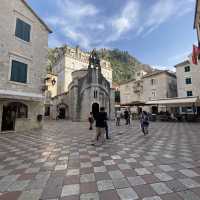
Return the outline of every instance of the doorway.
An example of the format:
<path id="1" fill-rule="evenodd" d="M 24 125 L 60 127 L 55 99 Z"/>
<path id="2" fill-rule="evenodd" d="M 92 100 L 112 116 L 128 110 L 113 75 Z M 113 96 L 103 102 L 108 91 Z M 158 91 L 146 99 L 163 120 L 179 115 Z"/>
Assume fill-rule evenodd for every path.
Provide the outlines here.
<path id="1" fill-rule="evenodd" d="M 15 126 L 16 118 L 27 118 L 28 116 L 28 106 L 22 103 L 18 102 L 13 102 L 7 105 L 8 106 L 3 106 L 2 124 L 1 130 L 4 131 L 13 131 L 15 130 Z"/>
<path id="2" fill-rule="evenodd" d="M 96 119 L 97 115 L 99 112 L 99 104 L 97 103 L 93 103 L 92 106 L 92 111 L 94 119 Z"/>
<path id="3" fill-rule="evenodd" d="M 66 109 L 64 107 L 60 107 L 62 108 L 59 108 L 59 118 L 61 119 L 65 119 L 66 117 Z"/>
<path id="4" fill-rule="evenodd" d="M 57 107 L 57 115 L 58 113 L 57 118 L 58 119 L 68 119 L 69 117 L 69 108 L 67 104 L 61 103 L 62 104 L 58 104 Z"/>
<path id="5" fill-rule="evenodd" d="M 16 110 L 9 106 L 3 106 L 2 124 L 1 130 L 4 131 L 14 131 L 15 126 L 16 114 Z"/>
<path id="6" fill-rule="evenodd" d="M 47 105 L 45 107 L 45 114 L 44 115 L 48 117 L 49 115 L 50 117 L 50 107 L 51 106 Z"/>
<path id="7" fill-rule="evenodd" d="M 158 107 L 156 106 L 152 106 L 152 114 L 158 114 Z"/>

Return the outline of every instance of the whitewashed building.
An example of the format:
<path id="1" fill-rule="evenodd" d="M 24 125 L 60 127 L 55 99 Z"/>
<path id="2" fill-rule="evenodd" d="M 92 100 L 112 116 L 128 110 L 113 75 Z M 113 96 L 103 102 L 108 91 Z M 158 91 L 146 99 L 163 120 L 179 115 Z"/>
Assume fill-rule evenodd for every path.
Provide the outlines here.
<path id="1" fill-rule="evenodd" d="M 43 115 L 44 109 L 44 98 L 42 88 L 43 88 L 47 61 L 48 45 L 48 34 L 52 32 L 48 27 L 36 13 L 32 9 L 25 0 L 1 0 L 0 5 L 0 131 L 21 131 L 41 127 L 41 115 Z"/>
<path id="2" fill-rule="evenodd" d="M 175 66 L 176 69 L 177 81 L 178 97 L 181 98 L 195 98 L 199 99 L 200 95 L 200 65 L 194 65 L 192 62 L 190 57 L 186 60 L 180 63 Z M 192 112 L 193 114 L 193 108 L 192 102 L 191 104 L 187 106 L 183 106 L 181 111 L 184 112 Z M 200 113 L 200 109 L 198 105 L 197 107 L 198 113 Z"/>

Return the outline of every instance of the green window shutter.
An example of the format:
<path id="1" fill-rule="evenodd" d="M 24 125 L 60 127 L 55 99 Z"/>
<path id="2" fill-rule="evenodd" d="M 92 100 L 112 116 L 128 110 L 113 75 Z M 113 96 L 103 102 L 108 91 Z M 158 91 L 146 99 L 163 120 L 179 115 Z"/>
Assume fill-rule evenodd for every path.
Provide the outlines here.
<path id="1" fill-rule="evenodd" d="M 20 38 L 21 39 L 25 41 L 30 42 L 30 36 L 31 26 L 27 23 L 19 19 L 17 19 L 16 24 L 15 36 Z"/>
<path id="2" fill-rule="evenodd" d="M 29 24 L 25 23 L 23 25 L 23 37 L 25 41 L 30 42 L 30 34 L 31 26 Z"/>
<path id="3" fill-rule="evenodd" d="M 23 22 L 19 19 L 17 19 L 16 24 L 15 36 L 16 36 L 22 39 L 23 37 Z"/>
<path id="4" fill-rule="evenodd" d="M 12 61 L 11 74 L 11 81 L 19 82 L 24 83 L 28 82 L 27 81 L 27 64 L 25 64 L 14 60 Z"/>
<path id="5" fill-rule="evenodd" d="M 18 79 L 18 63 L 16 61 L 12 61 L 11 75 L 11 81 L 17 81 Z"/>
<path id="6" fill-rule="evenodd" d="M 19 78 L 20 82 L 25 83 L 27 82 L 27 65 L 23 63 L 21 63 L 20 68 L 19 72 L 20 70 Z"/>

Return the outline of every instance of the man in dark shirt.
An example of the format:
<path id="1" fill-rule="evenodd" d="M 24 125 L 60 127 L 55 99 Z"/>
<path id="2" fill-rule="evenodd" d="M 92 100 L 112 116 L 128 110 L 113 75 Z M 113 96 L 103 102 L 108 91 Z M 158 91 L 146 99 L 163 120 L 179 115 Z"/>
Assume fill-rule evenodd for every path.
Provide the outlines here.
<path id="1" fill-rule="evenodd" d="M 131 124 L 128 122 L 130 122 L 129 118 L 130 120 L 130 116 L 128 110 L 125 110 L 124 114 L 125 122 L 126 120 L 126 125 Z"/>
<path id="2" fill-rule="evenodd" d="M 101 106 L 100 111 L 97 115 L 96 118 L 96 139 L 95 137 L 97 143 L 102 144 L 104 142 L 104 138 L 105 130 L 106 126 L 107 114 L 105 111 L 105 109 L 106 108 L 102 107 Z"/>

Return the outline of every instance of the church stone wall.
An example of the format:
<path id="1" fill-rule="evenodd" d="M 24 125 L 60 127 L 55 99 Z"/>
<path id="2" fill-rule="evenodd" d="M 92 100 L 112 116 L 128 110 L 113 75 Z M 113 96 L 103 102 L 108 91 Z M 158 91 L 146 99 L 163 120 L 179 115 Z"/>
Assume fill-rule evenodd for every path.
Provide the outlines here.
<path id="1" fill-rule="evenodd" d="M 91 102 L 93 98 L 92 97 L 93 94 L 91 90 L 90 89 L 86 89 L 88 90 L 85 90 L 81 97 L 82 101 L 81 103 L 80 114 L 80 121 L 86 121 L 88 118 L 89 114 L 91 111 L 91 106 L 92 108 Z"/>
<path id="2" fill-rule="evenodd" d="M 68 88 L 73 79 L 72 74 L 72 72 L 82 69 L 87 69 L 89 64 L 89 53 L 81 51 L 79 48 L 74 48 L 67 46 L 60 48 L 61 50 L 59 58 L 57 62 L 53 68 L 53 72 L 57 74 L 59 83 L 60 83 L 58 87 L 58 95 L 60 94 L 68 91 Z M 110 62 L 109 62 L 105 60 L 101 60 L 100 63 L 101 63 L 102 71 L 103 76 L 109 81 L 111 88 L 112 86 L 112 70 Z M 62 81 L 59 81 L 60 77 L 62 78 Z"/>

